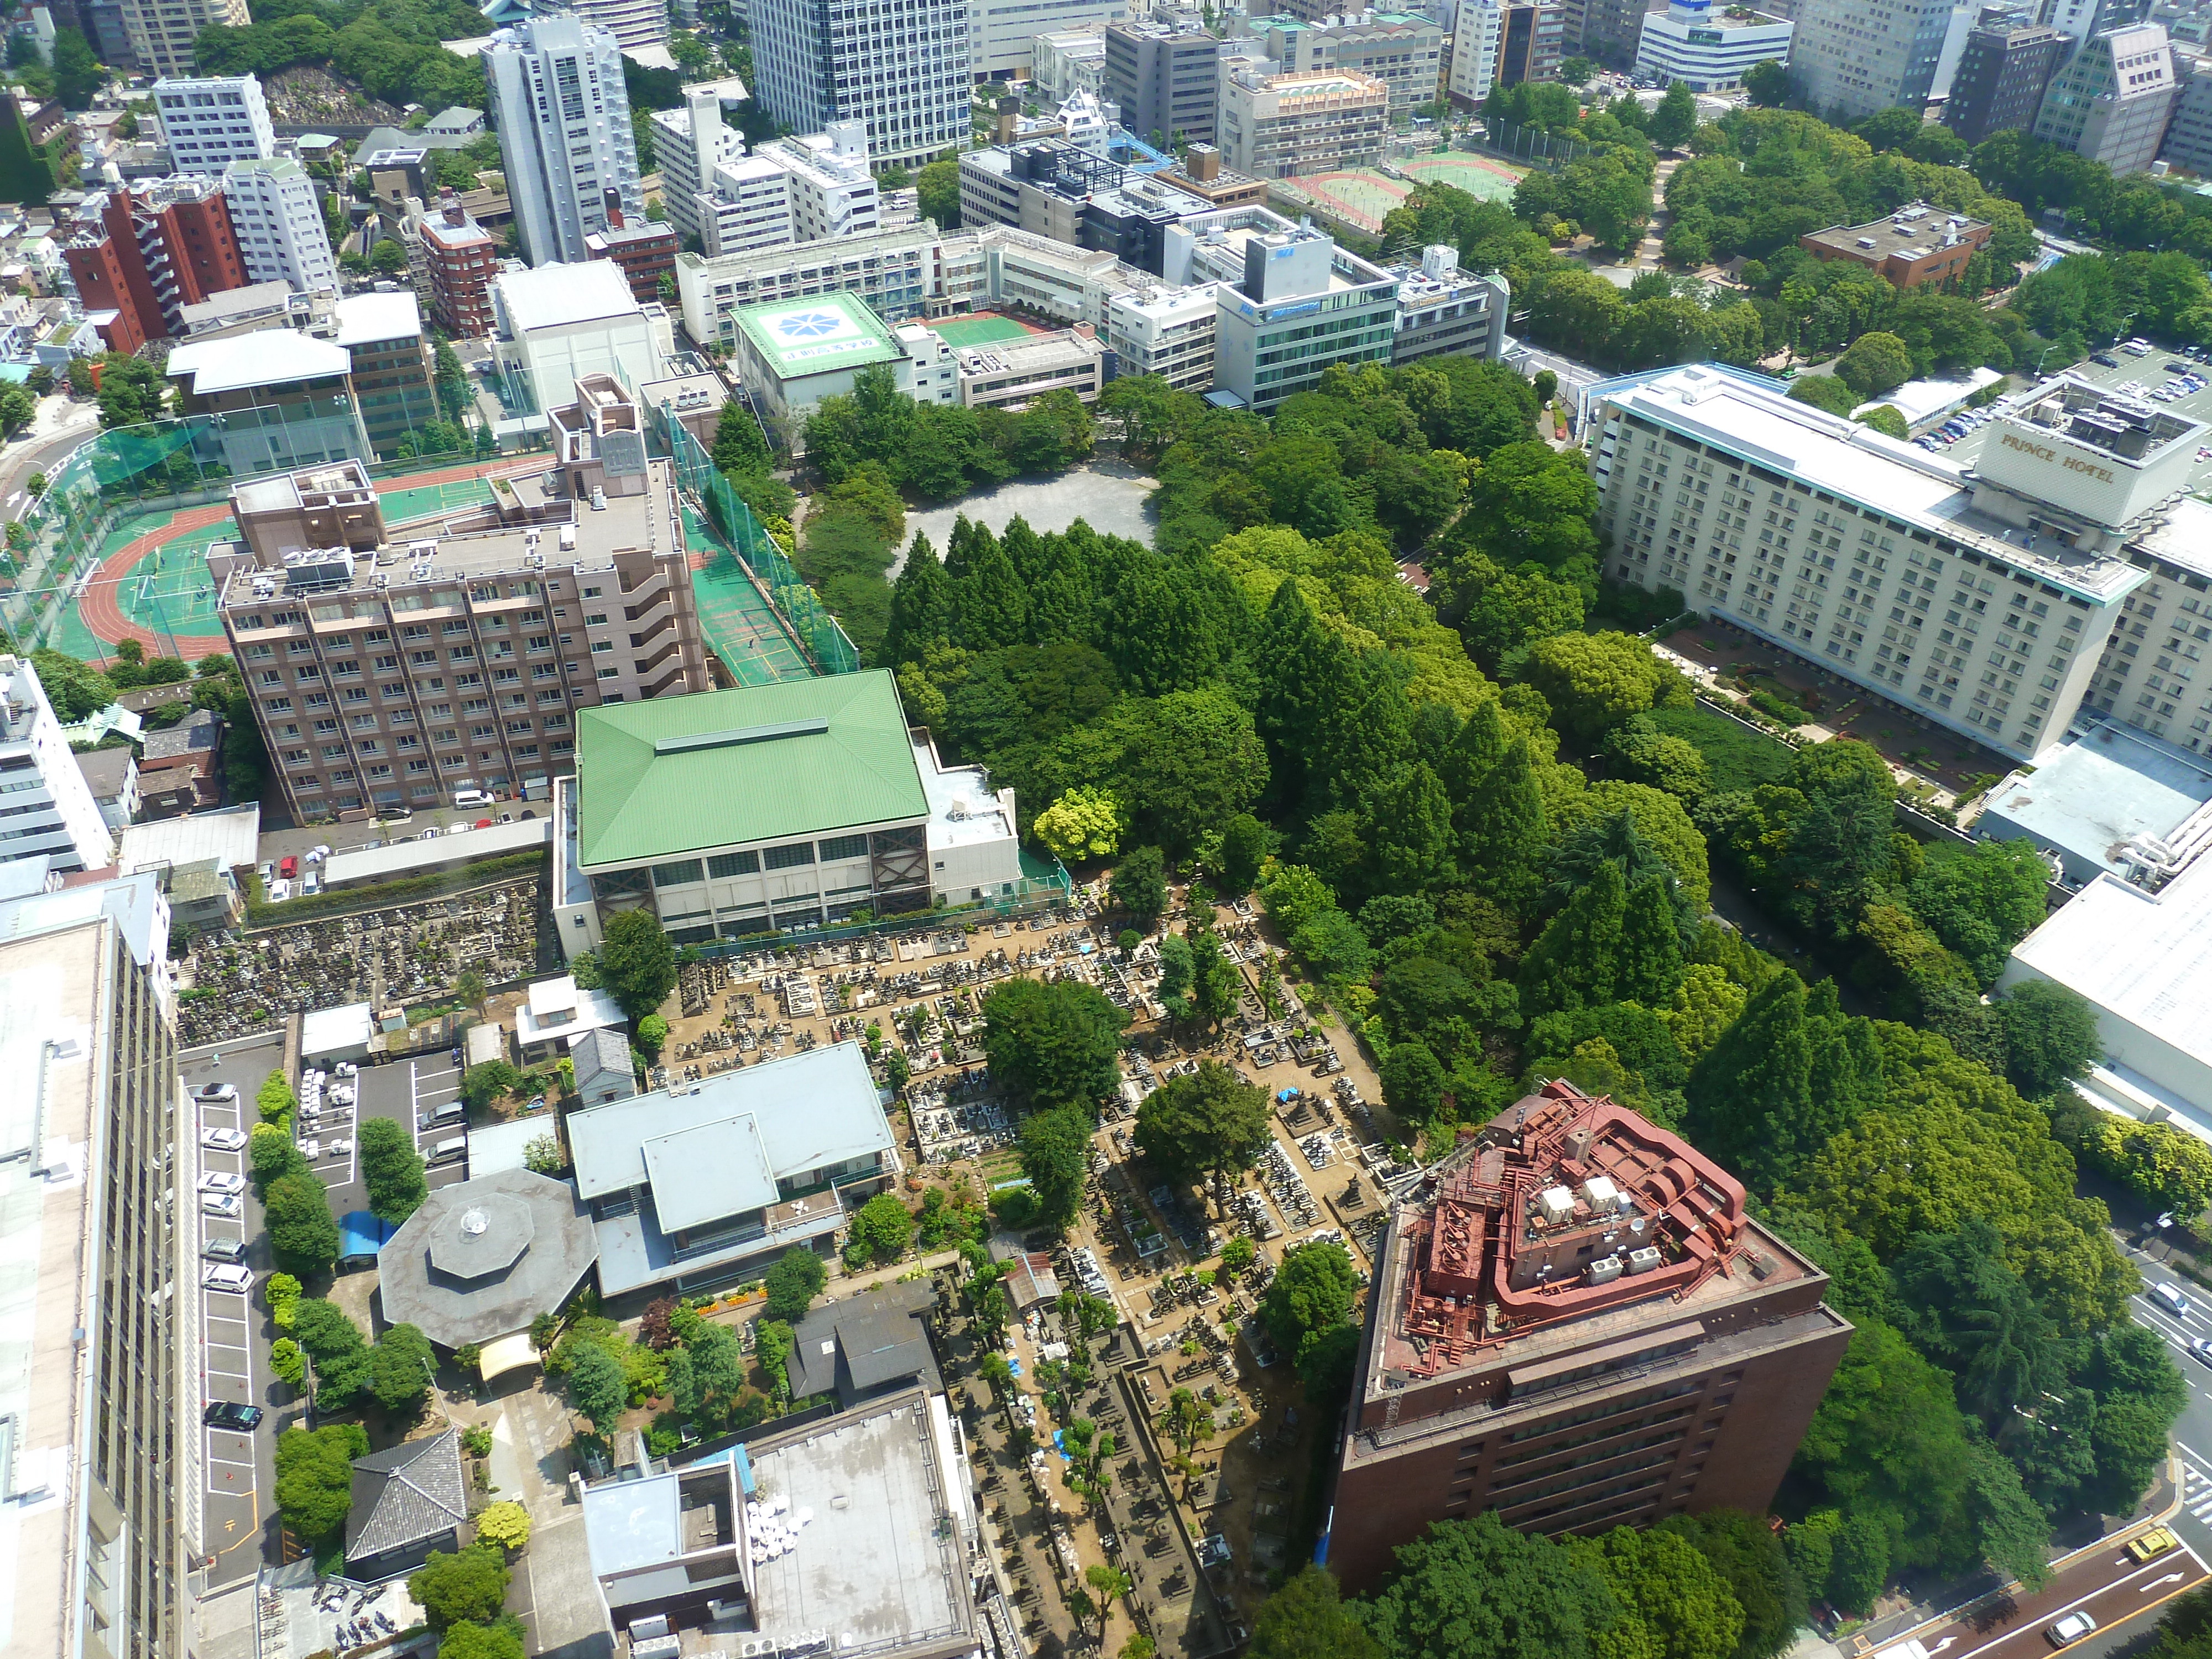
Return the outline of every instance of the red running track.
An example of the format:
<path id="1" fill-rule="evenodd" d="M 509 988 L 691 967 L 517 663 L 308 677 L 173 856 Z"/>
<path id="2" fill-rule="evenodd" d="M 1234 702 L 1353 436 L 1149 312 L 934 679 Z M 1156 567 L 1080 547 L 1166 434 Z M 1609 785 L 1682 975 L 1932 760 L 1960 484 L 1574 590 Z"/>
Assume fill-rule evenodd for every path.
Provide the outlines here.
<path id="1" fill-rule="evenodd" d="M 77 601 L 80 617 L 89 632 L 112 647 L 135 639 L 151 654 L 164 653 L 170 642 L 124 616 L 116 595 L 136 566 L 167 540 L 231 516 L 228 503 L 179 510 L 166 526 L 141 534 L 102 562 L 94 577 Z M 376 487 L 380 495 L 490 475 L 503 470 L 518 470 L 516 459 L 508 457 L 381 482 Z M 174 636 L 174 647 L 185 661 L 226 653 L 228 638 L 218 635 Z M 541 470 L 543 461 L 533 459 L 519 470 Z"/>

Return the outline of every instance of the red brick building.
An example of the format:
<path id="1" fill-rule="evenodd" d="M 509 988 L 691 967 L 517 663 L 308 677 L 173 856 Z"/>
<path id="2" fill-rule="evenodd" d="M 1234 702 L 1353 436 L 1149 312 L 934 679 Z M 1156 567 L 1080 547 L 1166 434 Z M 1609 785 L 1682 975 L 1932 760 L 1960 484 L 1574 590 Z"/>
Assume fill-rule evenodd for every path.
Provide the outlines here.
<path id="1" fill-rule="evenodd" d="M 661 302 L 659 284 L 662 275 L 672 276 L 680 244 L 677 230 L 671 225 L 647 222 L 634 227 L 617 223 L 586 237 L 586 244 L 594 258 L 611 259 L 624 271 L 635 299 L 646 305 Z"/>
<path id="2" fill-rule="evenodd" d="M 1891 218 L 1863 225 L 1835 227 L 1801 236 L 1799 246 L 1819 258 L 1857 263 L 1872 269 L 1900 290 L 1952 282 L 1963 275 L 1971 256 L 1991 240 L 1991 224 L 1942 212 L 1920 203 L 1899 208 Z"/>
<path id="3" fill-rule="evenodd" d="M 88 196 L 64 252 L 84 308 L 112 350 L 133 352 L 148 340 L 182 333 L 182 309 L 214 295 L 246 286 L 250 282 L 218 179 L 181 176 Z"/>
<path id="4" fill-rule="evenodd" d="M 492 331 L 492 312 L 488 286 L 497 268 L 499 241 L 471 218 L 451 191 L 446 192 L 437 210 L 425 216 L 421 226 L 422 247 L 428 270 L 431 308 L 436 322 L 453 337 L 483 337 Z"/>
<path id="5" fill-rule="evenodd" d="M 1826 1276 L 1747 1216 L 1742 1185 L 1682 1140 L 1612 1102 L 1556 1081 L 1461 1141 L 1396 1210 L 1379 1240 L 1367 1321 L 1334 1486 L 1328 1563 L 1350 1590 L 1367 1589 L 1392 1566 L 1392 1552 L 1435 1522 L 1493 1510 L 1506 1524 L 1542 1534 L 1592 1531 L 1725 1505 L 1759 1514 L 1770 1504 L 1852 1330 L 1821 1301 Z"/>

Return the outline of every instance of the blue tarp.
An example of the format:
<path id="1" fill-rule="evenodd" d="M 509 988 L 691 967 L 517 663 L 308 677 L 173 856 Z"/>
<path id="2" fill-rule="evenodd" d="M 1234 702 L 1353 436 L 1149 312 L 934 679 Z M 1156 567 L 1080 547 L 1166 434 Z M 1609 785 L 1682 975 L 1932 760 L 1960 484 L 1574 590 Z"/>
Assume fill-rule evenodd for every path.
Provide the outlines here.
<path id="1" fill-rule="evenodd" d="M 374 1257 L 398 1229 L 368 1211 L 348 1212 L 340 1222 L 341 1240 L 337 1258 L 342 1261 L 355 1257 Z"/>

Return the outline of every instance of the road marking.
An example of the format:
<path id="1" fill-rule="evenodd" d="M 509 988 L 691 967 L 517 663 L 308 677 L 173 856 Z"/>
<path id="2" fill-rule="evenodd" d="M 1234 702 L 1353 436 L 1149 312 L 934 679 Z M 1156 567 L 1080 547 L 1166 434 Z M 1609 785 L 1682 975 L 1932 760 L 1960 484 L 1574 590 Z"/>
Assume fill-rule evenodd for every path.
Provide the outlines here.
<path id="1" fill-rule="evenodd" d="M 2093 1600 L 2127 1585 L 2130 1580 L 2153 1570 L 2159 1564 L 2154 1563 L 2096 1588 L 2063 1607 L 2047 1610 L 2037 1615 L 2037 1625 L 2045 1628 Z M 2022 1633 L 2022 1627 L 2011 1630 L 1960 1655 L 1957 1659 L 1973 1659 Z M 2207 1576 L 2212 1576 L 2212 1571 L 2192 1547 L 2184 1541 L 2181 1549 Z M 2176 1573 L 2159 1583 L 2176 1582 L 2187 1575 Z M 2182 1592 L 2173 1591 L 2149 1605 L 2153 1607 Z M 2131 1620 L 2148 1607 L 2127 1615 Z M 2147 1584 L 2137 1588 L 2147 1589 L 2155 1586 Z"/>

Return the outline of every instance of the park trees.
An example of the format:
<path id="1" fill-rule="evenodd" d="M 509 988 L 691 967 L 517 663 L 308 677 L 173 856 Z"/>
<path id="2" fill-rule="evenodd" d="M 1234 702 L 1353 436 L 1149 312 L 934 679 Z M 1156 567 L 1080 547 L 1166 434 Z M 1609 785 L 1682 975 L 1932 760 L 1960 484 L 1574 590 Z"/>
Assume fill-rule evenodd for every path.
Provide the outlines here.
<path id="1" fill-rule="evenodd" d="M 601 984 L 629 1018 L 635 1021 L 656 1012 L 676 986 L 674 948 L 657 918 L 649 910 L 637 909 L 620 913 L 608 920 L 598 958 Z"/>
<path id="2" fill-rule="evenodd" d="M 1167 907 L 1168 893 L 1164 856 L 1158 847 L 1138 847 L 1127 853 L 1115 869 L 1110 889 L 1115 904 L 1146 928 L 1156 923 Z"/>
<path id="3" fill-rule="evenodd" d="M 1088 1161 L 1093 1121 L 1086 1108 L 1069 1105 L 1034 1112 L 1021 1124 L 1018 1142 L 1022 1167 L 1035 1199 L 1038 1222 L 1054 1230 L 1066 1228 L 1079 1212 Z"/>
<path id="4" fill-rule="evenodd" d="M 1216 1060 L 1203 1060 L 1195 1072 L 1176 1076 L 1145 1099 L 1139 1110 L 1135 1140 L 1144 1153 L 1180 1179 L 1193 1180 L 1205 1175 L 1223 1176 L 1250 1166 L 1270 1140 L 1266 1092 Z"/>
<path id="5" fill-rule="evenodd" d="M 303 1279 L 326 1273 L 335 1261 L 339 1241 L 338 1229 L 322 1181 L 310 1170 L 292 1170 L 270 1182 L 264 1197 L 264 1219 L 276 1261 L 286 1271 Z"/>
<path id="6" fill-rule="evenodd" d="M 368 1454 L 369 1444 L 366 1430 L 355 1424 L 333 1424 L 312 1431 L 291 1427 L 278 1436 L 275 1451 L 276 1503 L 287 1527 L 303 1541 L 319 1545 L 339 1535 L 349 1511 L 353 1459 Z"/>
<path id="7" fill-rule="evenodd" d="M 361 1124 L 356 1146 L 370 1210 L 383 1220 L 397 1225 L 413 1214 L 428 1196 L 425 1163 L 407 1128 L 395 1119 L 371 1118 Z"/>
<path id="8" fill-rule="evenodd" d="M 994 1075 L 1033 1109 L 1076 1106 L 1088 1121 L 1100 1100 L 1117 1087 L 1119 1040 L 1128 1018 L 1094 987 L 1066 979 L 1048 985 L 1030 979 L 1014 979 L 996 987 L 984 998 L 985 1048 Z"/>

